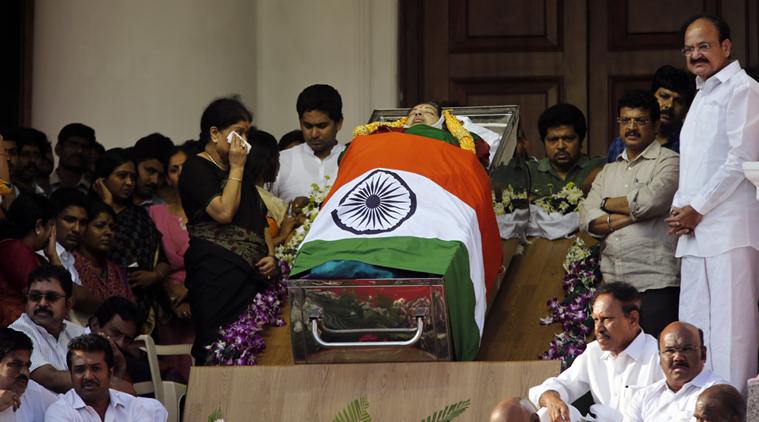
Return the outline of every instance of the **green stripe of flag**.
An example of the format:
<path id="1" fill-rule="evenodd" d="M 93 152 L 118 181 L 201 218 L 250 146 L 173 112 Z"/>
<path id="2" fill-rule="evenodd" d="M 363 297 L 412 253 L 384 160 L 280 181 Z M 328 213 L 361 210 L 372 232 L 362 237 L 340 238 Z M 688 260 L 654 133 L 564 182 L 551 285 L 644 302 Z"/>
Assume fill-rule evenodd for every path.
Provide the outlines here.
<path id="1" fill-rule="evenodd" d="M 331 241 L 316 240 L 303 244 L 297 256 L 291 276 L 293 278 L 330 260 L 353 260 L 375 265 L 399 269 L 435 274 L 443 276 L 454 350 L 454 355 L 457 360 L 474 360 L 479 349 L 480 335 L 475 319 L 475 296 L 469 269 L 468 253 L 463 242 L 400 236 L 365 239 L 346 239 Z"/>

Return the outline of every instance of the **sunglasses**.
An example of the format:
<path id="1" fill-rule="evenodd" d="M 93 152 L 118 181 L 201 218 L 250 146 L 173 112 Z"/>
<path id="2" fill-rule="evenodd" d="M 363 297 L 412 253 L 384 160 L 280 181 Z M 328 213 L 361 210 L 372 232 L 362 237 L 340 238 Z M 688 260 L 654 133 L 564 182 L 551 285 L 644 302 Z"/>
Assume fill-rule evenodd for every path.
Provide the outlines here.
<path id="1" fill-rule="evenodd" d="M 27 296 L 29 301 L 36 302 L 40 302 L 44 298 L 47 302 L 52 303 L 56 302 L 65 296 L 61 294 L 54 292 L 43 292 L 33 291 L 29 292 Z"/>

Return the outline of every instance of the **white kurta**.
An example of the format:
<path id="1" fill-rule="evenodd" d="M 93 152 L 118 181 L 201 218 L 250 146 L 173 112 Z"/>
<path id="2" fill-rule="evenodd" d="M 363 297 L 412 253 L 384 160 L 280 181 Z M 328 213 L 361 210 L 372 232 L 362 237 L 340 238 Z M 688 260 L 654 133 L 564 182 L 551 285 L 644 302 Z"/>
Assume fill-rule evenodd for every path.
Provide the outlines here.
<path id="1" fill-rule="evenodd" d="M 742 70 L 738 61 L 734 61 L 707 80 L 696 77 L 698 91 L 681 131 L 679 188 L 673 200 L 674 208 L 689 205 L 704 216 L 692 234 L 679 237 L 676 256 L 683 257 L 681 275 L 680 320 L 692 323 L 705 331 L 705 344 L 709 350 L 707 367 L 743 391 L 746 387 L 746 380 L 757 373 L 757 327 L 759 323 L 757 308 L 757 288 L 759 269 L 756 252 L 759 248 L 759 206 L 753 185 L 743 176 L 742 165 L 745 161 L 759 161 L 759 85 Z"/>
<path id="2" fill-rule="evenodd" d="M 271 192 L 287 203 L 300 196 L 308 197 L 312 190 L 311 185 L 315 183 L 321 186 L 334 183 L 338 168 L 338 159 L 345 146 L 339 144 L 334 146 L 328 156 L 322 159 L 314 155 L 313 151 L 307 144 L 303 143 L 280 153 L 280 168 L 276 179 L 271 188 Z"/>
<path id="3" fill-rule="evenodd" d="M 85 403 L 75 390 L 71 389 L 48 408 L 45 417 L 46 422 L 167 422 L 168 413 L 161 403 L 154 399 L 138 397 L 110 389 L 110 402 L 105 415 L 105 419 L 102 421 L 96 411 Z"/>
<path id="4" fill-rule="evenodd" d="M 84 328 L 66 320 L 63 321 L 64 327 L 57 339 L 45 330 L 45 328 L 36 324 L 25 312 L 15 321 L 8 327 L 22 332 L 28 336 L 32 341 L 33 345 L 33 350 L 31 356 L 31 362 L 30 373 L 40 367 L 48 364 L 58 370 L 67 370 L 66 356 L 69 343 L 73 338 L 84 334 Z"/>

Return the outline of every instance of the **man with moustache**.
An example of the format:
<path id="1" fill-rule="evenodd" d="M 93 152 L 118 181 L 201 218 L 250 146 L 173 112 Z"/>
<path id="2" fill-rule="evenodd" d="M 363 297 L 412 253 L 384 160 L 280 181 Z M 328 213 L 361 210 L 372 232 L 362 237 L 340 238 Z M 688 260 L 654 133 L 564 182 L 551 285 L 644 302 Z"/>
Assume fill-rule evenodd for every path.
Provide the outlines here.
<path id="1" fill-rule="evenodd" d="M 571 104 L 561 103 L 548 108 L 540 115 L 538 123 L 540 135 L 543 141 L 546 157 L 537 162 L 527 162 L 531 183 L 529 195 L 535 198 L 539 198 L 560 192 L 570 181 L 585 192 L 589 190 L 593 179 L 605 162 L 603 157 L 590 157 L 581 153 L 582 145 L 587 129 L 585 117 L 581 110 Z"/>
<path id="2" fill-rule="evenodd" d="M 45 410 L 58 399 L 55 394 L 29 379 L 29 373 L 30 357 L 33 349 L 33 345 L 29 337 L 22 333 L 9 328 L 0 328 L 0 421 L 7 422 L 40 422 L 44 420 Z"/>
<path id="3" fill-rule="evenodd" d="M 651 384 L 662 378 L 656 339 L 642 331 L 639 324 L 640 312 L 640 293 L 628 283 L 616 282 L 602 285 L 596 292 L 592 308 L 596 340 L 588 344 L 584 352 L 576 358 L 570 367 L 556 377 L 549 378 L 540 385 L 529 389 L 529 399 L 540 409 L 538 413 L 542 421 L 558 422 L 579 420 L 581 416 L 575 408 L 568 405 L 590 391 L 595 403 L 590 410 L 597 415 L 602 414 L 613 420 L 620 420 L 634 390 Z"/>
<path id="4" fill-rule="evenodd" d="M 70 369 L 71 383 L 73 387 L 48 408 L 45 417 L 45 422 L 93 422 L 108 421 L 131 422 L 166 422 L 168 413 L 158 400 L 133 396 L 110 388 L 112 384 L 114 367 L 114 357 L 111 344 L 103 337 L 94 333 L 74 338 L 68 346 L 67 365 Z"/>
<path id="5" fill-rule="evenodd" d="M 131 153 L 134 159 L 137 175 L 135 187 L 132 198 L 135 205 L 146 207 L 158 203 L 164 203 L 164 201 L 156 196 L 156 195 L 164 180 L 165 169 L 163 164 L 168 161 L 169 156 L 174 147 L 173 142 L 167 137 L 159 133 L 153 133 L 138 140 L 133 148 L 131 148 Z"/>
<path id="6" fill-rule="evenodd" d="M 742 70 L 738 61 L 731 58 L 730 28 L 720 17 L 701 15 L 689 19 L 683 26 L 684 53 L 689 70 L 696 75 L 697 94 L 686 118 L 681 133 L 679 188 L 673 199 L 671 215 L 667 220 L 671 234 L 678 236 L 676 257 L 682 257 L 679 319 L 704 329 L 705 345 L 710 351 L 705 366 L 739 389 L 746 390 L 746 380 L 757 374 L 757 363 L 759 312 L 757 308 L 759 269 L 759 207 L 754 186 L 744 177 L 742 163 L 759 159 L 759 84 Z"/>
<path id="7" fill-rule="evenodd" d="M 678 318 L 679 282 L 678 262 L 674 256 L 675 240 L 666 234 L 666 222 L 673 196 L 677 188 L 679 164 L 678 154 L 660 145 L 655 139 L 659 125 L 659 104 L 651 93 L 644 91 L 628 91 L 619 101 L 617 107 L 620 138 L 624 140 L 625 148 L 613 163 L 607 164 L 596 178 L 580 212 L 580 230 L 602 240 L 601 269 L 605 282 L 622 281 L 629 283 L 641 292 L 642 299 L 640 324 L 645 332 L 657 338 L 663 328 Z"/>
<path id="8" fill-rule="evenodd" d="M 30 375 L 32 379 L 51 391 L 63 394 L 71 388 L 71 380 L 68 374 L 66 359 L 67 347 L 72 338 L 84 334 L 84 328 L 65 320 L 73 304 L 72 291 L 72 282 L 69 274 L 64 268 L 46 264 L 35 269 L 29 277 L 26 311 L 8 327 L 24 333 L 32 340 L 34 347 L 31 357 Z M 121 379 L 123 369 L 113 387 L 130 393 L 134 392 L 131 383 Z"/>
<path id="9" fill-rule="evenodd" d="M 51 193 L 62 187 L 76 188 L 86 194 L 89 190 L 90 184 L 83 176 L 86 169 L 89 149 L 93 147 L 96 142 L 95 131 L 90 127 L 81 123 L 70 123 L 62 128 L 58 135 L 57 141 L 54 150 L 59 159 L 58 167 L 51 173 L 50 182 Z"/>
<path id="10" fill-rule="evenodd" d="M 695 94 L 695 85 L 693 80 L 687 72 L 669 65 L 665 65 L 657 69 L 653 78 L 650 90 L 659 104 L 660 110 L 660 123 L 656 135 L 656 141 L 662 146 L 675 152 L 679 152 L 679 143 L 681 127 Z M 623 151 L 625 146 L 622 138 L 616 137 L 609 148 L 607 163 L 613 163 Z"/>
<path id="11" fill-rule="evenodd" d="M 88 220 L 86 195 L 76 188 L 59 188 L 49 197 L 55 208 L 56 246 L 56 250 L 63 266 L 70 274 L 73 282 L 76 286 L 81 286 L 78 272 L 75 267 L 75 259 L 72 253 L 78 246 L 81 238 L 85 231 Z M 37 251 L 38 254 L 44 256 L 43 251 Z"/>
<path id="12" fill-rule="evenodd" d="M 711 385 L 727 383 L 704 367 L 707 353 L 702 340 L 703 332 L 691 324 L 676 321 L 670 324 L 662 331 L 659 342 L 660 354 L 660 362 L 665 378 L 636 392 L 624 418 L 625 422 L 660 422 L 691 420 L 699 394 Z"/>
<path id="13" fill-rule="evenodd" d="M 726 384 L 718 384 L 708 388 L 699 395 L 695 408 L 694 417 L 697 422 L 746 422 L 747 407 L 746 403 L 740 393 L 733 386 Z"/>
<path id="14" fill-rule="evenodd" d="M 46 147 L 47 142 L 47 138 L 45 134 L 35 129 L 29 128 L 19 128 L 16 134 L 16 143 L 17 155 L 11 176 L 13 186 L 17 196 L 21 193 L 28 193 L 45 194 L 45 191 L 36 183 L 38 175 L 40 174 L 39 165 L 42 158 L 42 154 Z"/>
<path id="15" fill-rule="evenodd" d="M 298 97 L 296 106 L 305 143 L 296 146 L 281 152 L 279 172 L 270 192 L 287 203 L 298 197 L 308 197 L 312 189 L 310 185 L 315 184 L 322 186 L 334 183 L 337 173 L 338 159 L 345 146 L 339 146 L 336 137 L 342 126 L 343 120 L 341 95 L 333 86 L 316 84 L 308 87 L 302 91 Z"/>

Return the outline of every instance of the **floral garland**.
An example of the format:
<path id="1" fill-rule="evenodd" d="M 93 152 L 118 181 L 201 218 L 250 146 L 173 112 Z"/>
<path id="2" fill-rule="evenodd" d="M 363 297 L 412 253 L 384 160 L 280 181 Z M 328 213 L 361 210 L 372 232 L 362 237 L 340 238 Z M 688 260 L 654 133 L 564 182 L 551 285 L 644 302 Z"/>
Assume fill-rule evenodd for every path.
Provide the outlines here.
<path id="1" fill-rule="evenodd" d="M 407 122 L 408 118 L 407 117 L 403 117 L 393 122 L 379 121 L 371 122 L 366 124 L 355 127 L 352 133 L 353 138 L 364 135 L 369 135 L 375 132 L 380 127 L 400 128 L 405 126 Z"/>
<path id="2" fill-rule="evenodd" d="M 305 217 L 305 220 L 302 225 L 295 229 L 293 233 L 285 243 L 275 248 L 275 258 L 286 263 L 292 267 L 299 248 L 317 215 L 321 206 L 325 199 L 331 187 L 331 183 L 320 186 L 315 183 L 311 183 L 311 192 L 309 195 L 309 203 L 303 207 L 302 212 Z M 330 176 L 325 176 L 326 181 L 329 182 Z"/>
<path id="3" fill-rule="evenodd" d="M 570 248 L 564 260 L 563 267 L 566 273 L 563 279 L 564 299 L 560 301 L 555 297 L 550 299 L 546 304 L 551 314 L 539 320 L 541 325 L 562 324 L 562 332 L 554 335 L 554 339 L 550 342 L 548 350 L 538 358 L 545 360 L 561 360 L 563 370 L 569 367 L 576 357 L 584 351 L 589 337 L 593 331 L 593 322 L 591 314 L 591 302 L 594 294 L 601 281 L 599 262 L 599 244 L 589 248 L 578 236 Z"/>
<path id="4" fill-rule="evenodd" d="M 523 201 L 527 200 L 527 191 L 515 192 L 511 185 L 507 185 L 505 189 L 502 190 L 500 202 L 497 200 L 495 191 L 491 192 L 493 208 L 496 215 L 503 215 L 513 213 L 516 208 L 517 202 Z"/>
<path id="5" fill-rule="evenodd" d="M 265 326 L 283 327 L 285 323 L 280 314 L 281 306 L 286 299 L 287 292 L 286 283 L 290 267 L 285 263 L 280 261 L 281 278 L 277 280 L 264 291 L 255 295 L 253 301 L 241 315 L 238 320 L 219 330 L 219 338 L 213 343 L 206 347 L 210 352 L 211 363 L 218 365 L 256 365 L 256 355 L 265 350 L 265 343 L 262 333 Z"/>
<path id="6" fill-rule="evenodd" d="M 573 182 L 569 182 L 558 192 L 538 199 L 534 202 L 536 206 L 540 207 L 548 213 L 560 213 L 564 215 L 574 212 L 580 207 L 584 196 L 583 191 L 576 186 Z"/>

